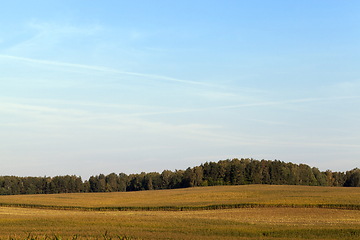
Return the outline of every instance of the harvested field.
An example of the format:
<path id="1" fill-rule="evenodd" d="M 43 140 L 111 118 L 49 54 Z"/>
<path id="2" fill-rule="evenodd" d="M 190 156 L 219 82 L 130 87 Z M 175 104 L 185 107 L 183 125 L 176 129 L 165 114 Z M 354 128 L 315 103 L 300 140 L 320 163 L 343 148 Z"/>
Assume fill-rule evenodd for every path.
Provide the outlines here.
<path id="1" fill-rule="evenodd" d="M 351 204 L 356 206 L 360 201 L 359 195 L 360 189 L 354 188 L 338 188 L 287 186 L 251 185 L 247 186 L 233 186 L 211 187 L 170 190 L 117 193 L 39 195 L 1 196 L 0 203 L 26 204 L 21 208 L 17 207 L 0 207 L 0 237 L 7 240 L 9 236 L 25 237 L 30 232 L 35 236 L 61 236 L 66 239 L 70 239 L 76 234 L 78 238 L 89 239 L 102 239 L 102 235 L 107 231 L 109 236 L 115 237 L 116 233 L 142 239 L 250 239 L 356 239 L 360 237 L 360 210 L 338 209 L 310 207 L 283 207 L 276 205 L 248 208 L 240 208 L 209 210 L 173 211 L 164 211 L 160 206 L 183 206 L 183 207 L 247 203 L 278 204 Z M 147 211 L 108 211 L 93 211 L 65 210 L 33 208 L 26 208 L 27 205 L 60 206 L 97 207 L 154 207 Z"/>

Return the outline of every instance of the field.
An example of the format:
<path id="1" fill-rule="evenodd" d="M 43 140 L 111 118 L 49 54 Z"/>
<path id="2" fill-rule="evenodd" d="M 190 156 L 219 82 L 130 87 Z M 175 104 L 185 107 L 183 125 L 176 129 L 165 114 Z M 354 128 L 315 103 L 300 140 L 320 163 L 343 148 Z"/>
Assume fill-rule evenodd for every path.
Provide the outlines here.
<path id="1" fill-rule="evenodd" d="M 116 234 L 130 236 L 134 239 L 268 239 L 360 239 L 360 188 L 341 188 L 296 186 L 246 185 L 244 186 L 224 186 L 136 192 L 34 195 L 0 196 L 0 238 L 4 239 L 26 237 L 29 233 L 42 239 L 46 236 L 52 237 L 56 235 L 66 239 L 71 239 L 76 235 L 78 239 L 102 239 L 105 233 L 114 239 Z"/>

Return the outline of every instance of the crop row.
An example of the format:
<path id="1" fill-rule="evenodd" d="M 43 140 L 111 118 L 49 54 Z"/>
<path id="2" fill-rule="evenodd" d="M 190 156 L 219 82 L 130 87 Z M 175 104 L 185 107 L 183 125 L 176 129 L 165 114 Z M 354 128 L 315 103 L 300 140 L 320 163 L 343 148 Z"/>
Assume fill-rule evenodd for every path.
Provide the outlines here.
<path id="1" fill-rule="evenodd" d="M 43 209 L 58 210 L 70 210 L 93 211 L 181 211 L 204 210 L 231 209 L 240 208 L 301 208 L 318 208 L 337 209 L 356 210 L 360 210 L 360 204 L 286 204 L 282 203 L 280 204 L 258 203 L 251 203 L 229 204 L 218 204 L 202 206 L 133 206 L 111 207 L 92 207 L 70 206 L 47 205 L 29 204 L 5 203 L 0 203 L 0 207 L 8 207 L 31 208 Z"/>

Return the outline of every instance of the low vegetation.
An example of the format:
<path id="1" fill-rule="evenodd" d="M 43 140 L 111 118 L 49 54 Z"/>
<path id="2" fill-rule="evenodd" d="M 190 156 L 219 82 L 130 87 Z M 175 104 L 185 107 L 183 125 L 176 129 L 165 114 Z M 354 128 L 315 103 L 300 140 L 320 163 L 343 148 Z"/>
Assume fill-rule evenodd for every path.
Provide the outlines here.
<path id="1" fill-rule="evenodd" d="M 236 186 L 196 187 L 183 189 L 128 192 L 98 193 L 50 194 L 0 196 L 0 201 L 3 205 L 0 209 L 0 239 L 61 239 L 85 239 L 118 239 L 122 237 L 126 239 L 360 239 L 360 210 L 349 210 L 358 208 L 360 201 L 360 188 L 324 187 L 273 185 L 242 185 Z M 65 206 L 67 210 L 58 210 Z M 219 206 L 214 209 L 208 206 Z"/>

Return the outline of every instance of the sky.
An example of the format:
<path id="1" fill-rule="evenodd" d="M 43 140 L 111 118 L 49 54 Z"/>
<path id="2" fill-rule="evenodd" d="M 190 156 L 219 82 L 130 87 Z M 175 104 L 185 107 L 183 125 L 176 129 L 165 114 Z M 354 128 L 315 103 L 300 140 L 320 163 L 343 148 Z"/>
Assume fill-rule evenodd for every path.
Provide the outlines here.
<path id="1" fill-rule="evenodd" d="M 178 1 L 35 1 L 3 1 L 0 7 L 0 175 L 35 176 L 77 175 L 87 180 L 91 175 L 115 173 L 134 173 L 181 169 L 196 166 L 206 162 L 237 158 L 253 158 L 307 164 L 320 170 L 347 171 L 360 166 L 360 1 L 315 1 L 311 0 L 295 1 L 211 1 L 188 0 Z"/>

